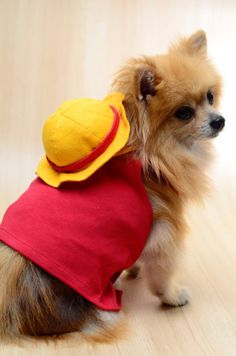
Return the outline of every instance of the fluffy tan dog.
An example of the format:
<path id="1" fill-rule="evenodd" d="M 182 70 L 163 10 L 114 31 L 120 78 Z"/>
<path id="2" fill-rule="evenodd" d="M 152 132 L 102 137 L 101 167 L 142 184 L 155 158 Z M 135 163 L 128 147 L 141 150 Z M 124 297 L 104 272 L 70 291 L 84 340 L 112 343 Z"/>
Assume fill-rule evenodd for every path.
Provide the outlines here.
<path id="1" fill-rule="evenodd" d="M 206 34 L 202 31 L 198 31 L 189 38 L 183 39 L 178 43 L 170 47 L 169 52 L 165 55 L 132 59 L 121 69 L 114 82 L 114 88 L 125 93 L 125 106 L 127 114 L 131 123 L 132 133 L 129 144 L 134 152 L 142 160 L 144 175 L 143 179 L 153 206 L 155 220 L 154 227 L 142 257 L 147 280 L 152 291 L 161 298 L 164 303 L 175 306 L 183 305 L 189 301 L 189 292 L 174 282 L 172 277 L 176 267 L 176 262 L 186 231 L 186 226 L 183 213 L 186 202 L 190 200 L 200 200 L 208 188 L 207 180 L 204 171 L 211 158 L 211 139 L 217 136 L 224 126 L 225 120 L 217 110 L 221 91 L 221 80 L 213 65 L 207 57 L 207 45 Z"/>
<path id="2" fill-rule="evenodd" d="M 204 171 L 211 157 L 211 139 L 217 136 L 224 126 L 225 120 L 217 110 L 220 96 L 221 80 L 216 70 L 207 57 L 207 45 L 206 36 L 203 31 L 198 31 L 191 36 L 172 46 L 167 54 L 150 57 L 143 57 L 129 60 L 116 75 L 112 89 L 125 94 L 124 106 L 131 128 L 131 134 L 127 145 L 122 154 L 131 154 L 141 160 L 143 168 L 143 181 L 150 197 L 154 213 L 153 229 L 141 257 L 145 277 L 152 292 L 160 298 L 162 302 L 172 306 L 182 306 L 189 301 L 189 293 L 187 289 L 178 285 L 174 278 L 178 257 L 186 231 L 186 226 L 183 213 L 187 201 L 201 199 L 207 188 L 207 182 Z M 91 303 L 73 290 L 3 244 L 0 248 L 0 335 L 19 335 L 23 334 L 44 335 L 62 333 L 80 330 L 88 333 L 113 328 L 118 317 L 118 313 L 101 312 Z M 138 272 L 138 267 L 134 266 L 128 273 L 135 276 Z"/>

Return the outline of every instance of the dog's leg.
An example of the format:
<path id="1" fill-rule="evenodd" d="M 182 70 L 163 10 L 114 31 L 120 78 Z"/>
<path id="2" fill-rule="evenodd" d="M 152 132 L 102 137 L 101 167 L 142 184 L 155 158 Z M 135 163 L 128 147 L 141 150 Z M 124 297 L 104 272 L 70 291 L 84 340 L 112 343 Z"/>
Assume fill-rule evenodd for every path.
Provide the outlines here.
<path id="1" fill-rule="evenodd" d="M 1 287 L 0 300 L 0 337 L 6 336 L 33 335 L 48 335 L 66 333 L 76 331 L 80 331 L 86 325 L 97 323 L 98 320 L 96 307 L 80 295 L 75 291 L 47 273 L 19 254 L 3 244 L 0 244 L 0 283 Z"/>
<path id="2" fill-rule="evenodd" d="M 0 243 L 0 283 L 1 287 L 0 300 L 0 337 L 17 337 L 21 335 L 52 335 L 79 331 L 85 336 L 95 341 L 112 341 L 112 338 L 121 337 L 124 329 L 121 312 L 108 312 L 97 309 L 94 305 L 68 286 L 64 284 L 7 246 Z"/>
<path id="3" fill-rule="evenodd" d="M 139 275 L 140 270 L 140 266 L 138 262 L 136 262 L 132 267 L 127 270 L 127 278 L 130 279 L 134 279 L 138 277 Z"/>
<path id="4" fill-rule="evenodd" d="M 142 259 L 144 263 L 144 275 L 147 280 L 152 292 L 160 298 L 163 303 L 172 306 L 184 306 L 190 299 L 190 294 L 188 289 L 177 284 L 174 279 L 174 273 L 176 270 L 177 263 L 181 252 L 182 238 L 177 238 L 176 234 L 178 234 L 174 226 L 173 227 L 169 221 L 161 220 L 163 221 L 156 221 L 151 234 L 142 255 Z"/>

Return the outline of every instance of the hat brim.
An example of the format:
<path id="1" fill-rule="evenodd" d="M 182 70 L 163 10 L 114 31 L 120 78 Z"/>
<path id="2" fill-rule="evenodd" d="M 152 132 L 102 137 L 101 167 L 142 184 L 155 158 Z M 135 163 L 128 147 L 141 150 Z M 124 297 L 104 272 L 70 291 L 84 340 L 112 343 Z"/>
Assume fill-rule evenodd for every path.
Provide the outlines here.
<path id="1" fill-rule="evenodd" d="M 94 173 L 114 156 L 125 146 L 127 142 L 129 137 L 130 129 L 129 123 L 126 117 L 125 111 L 123 105 L 118 108 L 120 113 L 120 121 L 118 130 L 116 135 L 114 139 L 104 152 L 99 156 L 91 163 L 86 167 L 79 171 L 75 172 L 68 173 L 60 172 L 55 171 L 49 163 L 46 156 L 41 160 L 37 168 L 36 173 L 44 182 L 53 187 L 59 187 L 62 183 L 71 181 L 73 182 L 80 181 L 84 181 Z"/>

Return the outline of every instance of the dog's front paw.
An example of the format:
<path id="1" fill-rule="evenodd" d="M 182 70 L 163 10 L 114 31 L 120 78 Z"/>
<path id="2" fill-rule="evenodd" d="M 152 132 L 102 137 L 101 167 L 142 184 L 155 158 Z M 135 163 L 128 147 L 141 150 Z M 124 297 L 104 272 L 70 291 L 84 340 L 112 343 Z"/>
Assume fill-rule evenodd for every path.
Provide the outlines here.
<path id="1" fill-rule="evenodd" d="M 159 296 L 163 304 L 168 305 L 174 307 L 178 307 L 186 305 L 190 300 L 191 299 L 191 295 L 189 290 L 188 289 L 188 288 L 176 285 L 175 286 L 171 286 L 164 294 L 160 295 Z"/>

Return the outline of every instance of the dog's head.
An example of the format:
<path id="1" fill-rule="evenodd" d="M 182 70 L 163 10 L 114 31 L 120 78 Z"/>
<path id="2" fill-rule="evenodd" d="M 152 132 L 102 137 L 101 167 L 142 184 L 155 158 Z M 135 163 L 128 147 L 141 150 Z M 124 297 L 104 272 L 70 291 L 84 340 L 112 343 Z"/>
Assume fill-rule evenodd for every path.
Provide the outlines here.
<path id="1" fill-rule="evenodd" d="M 221 79 L 213 65 L 207 57 L 207 42 L 205 33 L 201 29 L 188 38 L 184 38 L 176 44 L 171 46 L 167 54 L 150 57 L 143 57 L 129 60 L 126 64 L 118 73 L 115 79 L 113 89 L 125 93 L 125 108 L 131 124 L 131 133 L 129 145 L 133 145 L 144 162 L 144 168 L 151 165 L 158 177 L 159 173 L 167 177 L 168 181 L 188 162 L 202 164 L 202 158 L 207 156 L 207 143 L 208 139 L 216 137 L 226 124 L 223 117 L 218 111 L 219 102 L 221 91 Z"/>
<path id="2" fill-rule="evenodd" d="M 146 136 L 149 139 L 153 137 L 155 139 L 165 132 L 166 135 L 176 139 L 179 143 L 188 146 L 192 144 L 197 140 L 201 140 L 216 137 L 224 127 L 225 121 L 221 114 L 217 111 L 221 90 L 221 80 L 214 67 L 207 57 L 207 42 L 205 33 L 202 31 L 198 31 L 189 38 L 181 40 L 178 44 L 171 47 L 166 55 L 161 55 L 154 57 L 144 57 L 137 59 L 131 59 L 118 74 L 117 78 L 114 83 L 116 88 L 125 93 L 128 112 L 133 119 L 138 120 L 137 125 L 140 129 L 144 127 L 147 129 Z"/>

